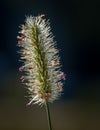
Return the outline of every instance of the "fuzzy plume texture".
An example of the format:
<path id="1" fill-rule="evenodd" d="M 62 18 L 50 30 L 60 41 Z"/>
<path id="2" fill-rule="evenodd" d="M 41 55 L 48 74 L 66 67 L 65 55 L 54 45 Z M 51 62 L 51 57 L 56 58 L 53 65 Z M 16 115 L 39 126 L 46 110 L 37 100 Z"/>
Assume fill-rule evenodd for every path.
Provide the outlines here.
<path id="1" fill-rule="evenodd" d="M 24 73 L 20 79 L 21 79 L 22 83 L 24 83 L 27 87 L 29 95 L 29 101 L 28 105 L 33 104 L 41 104 L 43 105 L 46 101 L 48 102 L 52 102 L 60 97 L 61 94 L 63 90 L 62 88 L 63 84 L 63 80 L 65 80 L 65 74 L 61 71 L 61 67 L 60 62 L 59 52 L 57 48 L 56 43 L 54 40 L 54 37 L 51 31 L 49 20 L 47 21 L 42 17 L 45 15 L 40 15 L 36 17 L 34 16 L 30 16 L 26 18 L 25 23 L 24 25 L 21 25 L 21 30 L 19 33 L 21 34 L 16 38 L 20 39 L 18 41 L 18 46 L 22 48 L 20 50 L 19 52 L 21 56 L 20 60 L 21 60 L 23 64 L 22 65 L 19 69 L 20 72 Z"/>

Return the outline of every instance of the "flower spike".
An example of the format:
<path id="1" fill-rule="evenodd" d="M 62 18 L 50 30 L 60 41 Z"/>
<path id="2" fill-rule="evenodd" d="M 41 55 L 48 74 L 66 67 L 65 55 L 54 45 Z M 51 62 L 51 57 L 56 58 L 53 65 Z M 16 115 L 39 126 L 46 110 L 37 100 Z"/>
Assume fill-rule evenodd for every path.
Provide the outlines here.
<path id="1" fill-rule="evenodd" d="M 45 15 L 40 15 L 36 17 L 32 16 L 27 17 L 24 25 L 21 26 L 21 31 L 19 31 L 20 35 L 20 36 L 16 37 L 19 39 L 18 44 L 19 47 L 21 47 L 20 53 L 21 55 L 21 60 L 23 60 L 23 66 L 19 68 L 20 73 L 21 72 L 24 71 L 25 75 L 21 77 L 21 81 L 25 83 L 26 83 L 28 90 L 29 93 L 31 98 L 28 104 L 29 105 L 33 103 L 41 104 L 45 104 L 46 101 L 51 102 L 52 102 L 57 99 L 58 99 L 61 94 L 62 90 L 63 84 L 62 80 L 66 80 L 65 75 L 61 70 L 60 60 L 59 53 L 59 52 L 57 48 L 56 43 L 54 40 L 53 35 L 51 32 L 50 23 L 43 18 L 44 16 Z"/>

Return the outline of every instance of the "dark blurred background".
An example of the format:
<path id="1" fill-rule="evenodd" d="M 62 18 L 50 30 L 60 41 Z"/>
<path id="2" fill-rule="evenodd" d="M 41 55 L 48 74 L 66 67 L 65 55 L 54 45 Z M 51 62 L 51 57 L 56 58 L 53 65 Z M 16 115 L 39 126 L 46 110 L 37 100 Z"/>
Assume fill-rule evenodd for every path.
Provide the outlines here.
<path id="1" fill-rule="evenodd" d="M 66 81 L 64 85 L 64 93 L 60 100 L 50 105 L 53 128 L 53 130 L 100 130 L 100 0 L 68 0 L 64 1 L 58 0 L 2 0 L 0 2 L 0 30 L 1 34 L 0 43 L 0 130 L 48 130 L 47 125 L 45 109 L 35 105 L 29 108 L 25 107 L 25 105 L 27 102 L 25 97 L 26 91 L 23 86 L 20 82 L 20 73 L 18 72 L 18 68 L 22 64 L 18 62 L 19 56 L 17 52 L 19 48 L 16 47 L 17 41 L 16 37 L 17 37 L 20 25 L 24 23 L 25 16 L 29 15 L 33 15 L 37 16 L 39 14 L 45 14 L 45 18 L 50 20 L 52 31 L 55 36 L 55 40 L 57 41 L 57 45 L 60 50 L 61 62 L 63 66 L 63 70 L 66 74 Z"/>

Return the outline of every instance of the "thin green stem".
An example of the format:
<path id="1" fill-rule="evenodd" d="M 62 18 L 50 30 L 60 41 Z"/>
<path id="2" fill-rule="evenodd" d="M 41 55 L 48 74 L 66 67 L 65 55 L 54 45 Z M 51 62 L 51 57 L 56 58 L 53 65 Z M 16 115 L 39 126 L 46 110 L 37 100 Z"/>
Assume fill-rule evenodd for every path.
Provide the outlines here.
<path id="1" fill-rule="evenodd" d="M 49 130 L 52 130 L 51 121 L 50 112 L 48 102 L 46 101 L 45 103 L 47 116 L 48 124 Z"/>

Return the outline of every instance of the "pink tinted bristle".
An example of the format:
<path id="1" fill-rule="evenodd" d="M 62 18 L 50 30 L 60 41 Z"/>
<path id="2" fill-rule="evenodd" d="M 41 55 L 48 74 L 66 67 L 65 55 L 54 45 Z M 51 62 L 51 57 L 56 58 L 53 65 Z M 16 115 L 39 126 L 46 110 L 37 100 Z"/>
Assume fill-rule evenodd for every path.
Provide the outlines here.
<path id="1" fill-rule="evenodd" d="M 23 70 L 22 66 L 21 68 L 20 66 L 19 71 L 22 72 Z"/>
<path id="2" fill-rule="evenodd" d="M 63 80 L 66 80 L 66 74 L 62 72 L 62 75 L 61 76 Z"/>
<path id="3" fill-rule="evenodd" d="M 32 105 L 28 103 L 27 102 L 26 107 L 30 107 Z"/>

